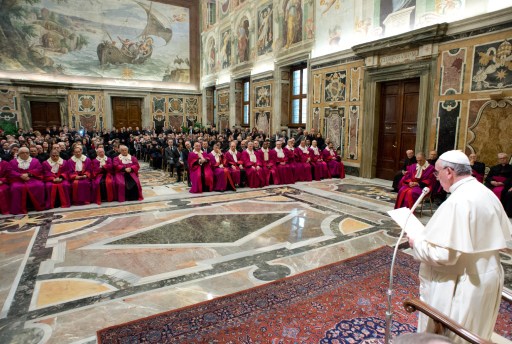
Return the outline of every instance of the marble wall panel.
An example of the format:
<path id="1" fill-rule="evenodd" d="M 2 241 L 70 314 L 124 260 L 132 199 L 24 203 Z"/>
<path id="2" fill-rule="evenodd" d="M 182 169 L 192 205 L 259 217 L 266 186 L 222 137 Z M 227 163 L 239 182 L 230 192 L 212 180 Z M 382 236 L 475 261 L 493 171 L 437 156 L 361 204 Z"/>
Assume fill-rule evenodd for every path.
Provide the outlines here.
<path id="1" fill-rule="evenodd" d="M 168 112 L 174 114 L 184 114 L 183 98 L 173 97 L 169 97 L 168 100 Z"/>
<path id="2" fill-rule="evenodd" d="M 348 132 L 348 155 L 349 159 L 356 160 L 358 159 L 358 140 L 359 134 L 358 136 L 359 130 L 359 106 L 350 106 L 348 115 L 349 119 Z"/>
<path id="3" fill-rule="evenodd" d="M 345 124 L 345 107 L 335 107 L 333 108 L 329 107 L 324 109 L 324 114 L 325 122 L 324 127 L 325 139 L 330 139 L 336 149 L 340 148 L 343 152 L 343 136 Z"/>
<path id="4" fill-rule="evenodd" d="M 152 99 L 152 112 L 155 113 L 166 113 L 166 98 L 164 97 L 153 96 Z"/>
<path id="5" fill-rule="evenodd" d="M 347 78 L 345 70 L 341 70 L 333 73 L 326 73 L 324 81 L 325 86 L 324 87 L 324 102 L 331 102 L 344 101 L 346 93 L 346 78 Z"/>
<path id="6" fill-rule="evenodd" d="M 510 41 L 512 37 L 510 38 L 489 43 L 474 46 L 471 90 L 473 92 L 510 89 L 512 89 L 512 45 Z"/>
<path id="7" fill-rule="evenodd" d="M 170 127 L 175 129 L 176 131 L 179 127 L 180 129 L 183 125 L 183 121 L 184 117 L 183 115 L 170 115 L 169 118 L 169 123 Z"/>
<path id="8" fill-rule="evenodd" d="M 457 149 L 461 106 L 461 101 L 455 100 L 448 100 L 443 102 L 439 102 L 437 121 L 437 143 L 436 147 L 439 155 L 449 150 Z"/>
<path id="9" fill-rule="evenodd" d="M 18 116 L 18 95 L 16 90 L 12 88 L 4 87 L 6 88 L 0 88 L 0 127 L 8 134 L 15 134 L 19 127 Z"/>
<path id="10" fill-rule="evenodd" d="M 314 74 L 313 77 L 313 104 L 317 104 L 321 103 L 322 89 L 322 75 L 318 74 Z"/>
<path id="11" fill-rule="evenodd" d="M 218 104 L 218 113 L 221 114 L 229 112 L 229 108 L 230 104 L 229 99 L 229 89 L 226 90 L 218 91 L 217 96 L 218 94 L 217 106 Z"/>
<path id="12" fill-rule="evenodd" d="M 70 127 L 79 129 L 81 127 L 88 130 L 102 130 L 104 126 L 104 119 L 105 115 L 104 110 L 104 105 L 105 97 L 101 92 L 87 91 L 89 92 L 81 91 L 69 91 L 68 96 L 68 110 Z"/>
<path id="13" fill-rule="evenodd" d="M 490 166 L 495 165 L 498 152 L 503 152 L 510 153 L 512 150 L 512 141 L 509 136 L 512 131 L 512 100 L 507 99 L 497 101 L 493 100 L 476 100 L 471 102 L 469 109 L 468 138 L 466 148 L 467 153 L 475 152 L 479 155 L 479 160 Z"/>
<path id="14" fill-rule="evenodd" d="M 319 107 L 314 107 L 313 110 L 311 123 L 311 127 L 318 131 L 320 130 L 320 111 L 321 111 Z"/>
<path id="15" fill-rule="evenodd" d="M 350 69 L 350 101 L 359 101 L 360 97 L 360 85 L 362 77 L 362 68 L 360 67 L 355 67 Z"/>
<path id="16" fill-rule="evenodd" d="M 263 131 L 264 134 L 269 135 L 270 135 L 270 127 L 271 115 L 270 111 L 260 111 L 255 113 L 255 127 L 259 130 Z"/>
<path id="17" fill-rule="evenodd" d="M 255 87 L 255 92 L 256 100 L 255 107 L 258 108 L 264 108 L 271 107 L 271 102 L 272 90 L 271 85 L 267 84 L 269 85 L 264 85 Z"/>
<path id="18" fill-rule="evenodd" d="M 462 48 L 460 49 L 454 49 L 442 52 L 441 73 L 440 79 L 441 77 L 440 93 L 441 95 L 452 94 L 461 94 L 463 89 L 463 76 L 466 64 L 466 48 Z"/>

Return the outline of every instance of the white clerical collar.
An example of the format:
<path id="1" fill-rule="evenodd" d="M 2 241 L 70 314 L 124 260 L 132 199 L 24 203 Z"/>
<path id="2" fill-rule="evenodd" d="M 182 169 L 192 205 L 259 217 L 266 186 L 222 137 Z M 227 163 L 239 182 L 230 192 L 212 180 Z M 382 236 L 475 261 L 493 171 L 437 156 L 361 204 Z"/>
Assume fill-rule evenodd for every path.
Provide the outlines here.
<path id="1" fill-rule="evenodd" d="M 63 163 L 63 160 L 60 156 L 59 159 L 57 161 L 53 161 L 51 158 L 47 159 L 47 161 L 52 167 L 57 164 L 60 165 L 64 164 Z"/>
<path id="2" fill-rule="evenodd" d="M 84 162 L 86 160 L 86 156 L 82 155 L 81 156 L 80 158 L 77 158 L 73 155 L 71 159 L 76 163 L 76 162 L 80 161 Z"/>
<path id="3" fill-rule="evenodd" d="M 29 156 L 27 160 L 19 159 L 21 158 L 17 157 L 18 167 L 18 168 L 26 170 L 28 169 L 32 160 L 32 157 Z"/>
<path id="4" fill-rule="evenodd" d="M 299 147 L 303 153 L 308 153 L 309 152 L 307 147 L 305 145 L 304 147 L 300 146 Z"/>
<path id="5" fill-rule="evenodd" d="M 467 177 L 462 179 L 458 181 L 450 186 L 449 191 L 451 193 L 455 192 L 457 188 L 464 184 L 473 180 L 477 180 L 474 177 L 470 176 Z"/>

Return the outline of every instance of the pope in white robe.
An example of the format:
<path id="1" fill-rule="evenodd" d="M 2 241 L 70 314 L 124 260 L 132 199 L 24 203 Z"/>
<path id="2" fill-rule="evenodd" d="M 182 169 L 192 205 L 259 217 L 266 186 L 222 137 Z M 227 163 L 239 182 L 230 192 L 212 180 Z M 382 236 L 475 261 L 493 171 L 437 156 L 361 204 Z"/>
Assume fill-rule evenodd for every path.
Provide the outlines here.
<path id="1" fill-rule="evenodd" d="M 420 279 L 420 296 L 423 301 L 440 311 L 472 332 L 489 340 L 493 332 L 499 309 L 504 281 L 504 272 L 500 262 L 499 250 L 506 247 L 506 241 L 511 239 L 512 227 L 500 202 L 490 190 L 471 176 L 471 168 L 468 157 L 460 151 L 450 151 L 443 154 L 435 164 L 436 174 L 444 190 L 451 194 L 435 213 L 423 232 L 409 234 L 409 241 L 417 260 L 421 262 L 419 275 Z M 418 332 L 434 332 L 434 322 L 424 314 L 420 314 L 418 328 Z M 450 332 L 445 333 L 456 343 L 467 343 L 459 337 Z"/>

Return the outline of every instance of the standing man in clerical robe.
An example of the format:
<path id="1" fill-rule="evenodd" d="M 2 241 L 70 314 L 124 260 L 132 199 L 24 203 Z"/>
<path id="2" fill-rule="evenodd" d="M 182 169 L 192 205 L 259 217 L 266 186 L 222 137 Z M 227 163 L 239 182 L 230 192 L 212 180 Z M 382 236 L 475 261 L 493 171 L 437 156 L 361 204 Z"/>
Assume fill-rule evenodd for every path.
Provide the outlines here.
<path id="1" fill-rule="evenodd" d="M 96 148 L 96 158 L 92 159 L 92 201 L 99 205 L 104 201 L 112 202 L 115 198 L 116 193 L 115 188 L 113 172 L 113 164 L 112 159 L 105 155 L 104 148 Z"/>
<path id="2" fill-rule="evenodd" d="M 485 185 L 493 191 L 496 196 L 500 199 L 506 182 L 512 178 L 512 166 L 508 162 L 508 155 L 505 153 L 498 153 L 498 164 L 491 167 L 489 172 L 485 180 Z"/>
<path id="3" fill-rule="evenodd" d="M 420 279 L 420 299 L 433 307 L 468 330 L 487 340 L 491 338 L 499 310 L 504 280 L 504 272 L 500 262 L 500 250 L 507 247 L 506 241 L 511 239 L 512 227 L 498 199 L 483 185 L 471 176 L 471 167 L 468 157 L 461 151 L 450 151 L 441 155 L 435 165 L 435 174 L 446 192 L 452 193 L 445 202 L 441 205 L 423 230 L 409 233 L 409 243 L 412 248 L 415 258 L 421 262 L 419 275 Z M 419 319 L 418 332 L 433 332 L 435 327 L 432 319 L 420 312 Z M 466 342 L 447 330 L 446 335 L 456 343 Z"/>
<path id="4" fill-rule="evenodd" d="M 479 182 L 483 183 L 484 178 L 485 174 L 485 163 L 484 163 L 477 161 L 477 153 L 473 153 L 469 155 L 469 159 L 472 170 L 472 174 Z"/>
<path id="5" fill-rule="evenodd" d="M 46 203 L 46 209 L 51 209 L 57 207 L 67 208 L 71 206 L 70 193 L 71 195 L 71 187 L 68 178 L 68 165 L 67 161 L 61 158 L 58 150 L 52 150 L 50 154 L 50 158 L 42 163 L 42 167 L 45 185 Z"/>
<path id="6" fill-rule="evenodd" d="M 306 140 L 304 136 L 300 141 L 299 146 L 295 149 L 296 163 L 296 172 L 297 180 L 302 181 L 312 181 L 311 164 L 311 158 L 309 149 L 306 145 Z"/>
<path id="7" fill-rule="evenodd" d="M 286 162 L 289 167 L 290 170 L 293 178 L 290 182 L 292 184 L 299 180 L 298 176 L 295 152 L 295 140 L 294 138 L 290 138 L 287 142 L 287 144 L 283 149 L 287 159 Z"/>
<path id="8" fill-rule="evenodd" d="M 210 161 L 208 155 L 204 153 L 201 149 L 201 144 L 198 142 L 194 142 L 194 149 L 188 154 L 189 173 L 191 184 L 192 185 L 190 191 L 192 193 L 201 193 L 204 191 L 213 191 L 213 173 L 210 166 Z"/>
<path id="9" fill-rule="evenodd" d="M 115 188 L 117 191 L 117 199 L 119 202 L 139 200 L 139 201 L 143 200 L 142 187 L 138 176 L 138 172 L 140 168 L 137 158 L 128 153 L 128 147 L 122 144 L 119 148 L 120 154 L 113 159 L 113 163 L 115 176 Z"/>
<path id="10" fill-rule="evenodd" d="M 10 164 L 4 160 L 0 156 L 0 210 L 1 214 L 5 215 L 9 214 L 9 205 L 11 204 L 10 195 L 9 184 Z"/>
<path id="11" fill-rule="evenodd" d="M 238 186 L 242 186 L 245 179 L 245 171 L 243 168 L 243 163 L 240 158 L 241 154 L 236 149 L 237 145 L 237 141 L 235 140 L 230 142 L 230 146 L 229 150 L 224 153 L 224 157 L 225 159 L 226 165 L 229 169 L 232 178 L 234 183 Z"/>
<path id="12" fill-rule="evenodd" d="M 224 155 L 222 153 L 220 147 L 220 143 L 216 143 L 213 147 L 213 149 L 209 157 L 210 161 L 210 165 L 212 169 L 214 178 L 214 182 L 213 191 L 219 191 L 224 192 L 229 186 L 234 192 L 236 189 L 228 167 L 225 161 Z"/>
<path id="13" fill-rule="evenodd" d="M 252 141 L 248 141 L 246 150 L 242 152 L 241 156 L 241 160 L 243 161 L 244 168 L 246 172 L 247 180 L 247 185 L 251 188 L 257 188 L 263 186 L 265 177 L 262 170 L 261 163 L 258 159 L 254 150 L 254 145 Z"/>
<path id="14" fill-rule="evenodd" d="M 264 141 L 261 149 L 256 152 L 257 157 L 262 165 L 264 177 L 264 184 L 261 186 L 268 186 L 271 182 L 276 185 L 279 184 L 279 179 L 278 172 L 276 166 L 276 157 L 277 159 L 276 151 L 270 148 L 269 150 L 270 140 Z"/>
<path id="15" fill-rule="evenodd" d="M 412 208 L 412 207 L 421 194 L 424 187 L 428 187 L 430 194 L 436 181 L 434 174 L 434 165 L 430 165 L 426 159 L 424 153 L 416 153 L 417 164 L 411 165 L 407 167 L 407 171 L 400 183 L 401 186 L 398 193 L 395 205 L 395 209 L 403 207 Z"/>
<path id="16" fill-rule="evenodd" d="M 312 144 L 310 148 L 311 163 L 313 167 L 313 171 L 314 179 L 317 181 L 322 180 L 320 179 L 330 178 L 329 170 L 326 163 L 323 159 L 322 151 L 319 148 L 316 140 L 312 140 Z"/>
<path id="17" fill-rule="evenodd" d="M 71 187 L 72 201 L 73 205 L 85 205 L 90 204 L 91 200 L 91 160 L 82 153 L 83 150 L 81 145 L 75 145 L 73 149 L 73 156 L 68 161 L 68 174 Z"/>
<path id="18" fill-rule="evenodd" d="M 287 163 L 287 159 L 286 152 L 282 149 L 283 141 L 278 140 L 274 149 L 275 153 L 275 159 L 276 167 L 278 178 L 279 183 L 274 182 L 274 184 L 293 184 L 294 180 L 292 172 L 290 167 Z"/>
<path id="19" fill-rule="evenodd" d="M 42 168 L 39 160 L 29 157 L 29 149 L 25 147 L 21 147 L 16 158 L 10 161 L 10 172 L 9 176 L 11 199 L 11 214 L 27 214 L 27 201 L 30 201 L 36 210 L 40 211 L 44 210 L 44 188 Z"/>
<path id="20" fill-rule="evenodd" d="M 341 161 L 341 157 L 337 153 L 332 142 L 329 142 L 327 146 L 322 153 L 323 159 L 326 163 L 328 167 L 330 176 L 333 178 L 338 178 L 342 179 L 345 178 L 344 164 Z"/>

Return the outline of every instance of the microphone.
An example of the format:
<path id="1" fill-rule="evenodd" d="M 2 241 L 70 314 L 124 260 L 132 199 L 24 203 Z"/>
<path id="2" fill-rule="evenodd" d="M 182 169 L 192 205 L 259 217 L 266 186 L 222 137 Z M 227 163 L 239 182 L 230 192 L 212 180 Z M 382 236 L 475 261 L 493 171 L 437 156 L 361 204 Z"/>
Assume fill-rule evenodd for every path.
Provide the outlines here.
<path id="1" fill-rule="evenodd" d="M 424 187 L 421 194 L 417 200 L 412 207 L 404 225 L 398 240 L 397 241 L 395 246 L 391 264 L 390 269 L 389 285 L 387 293 L 387 303 L 388 307 L 386 313 L 385 343 L 385 344 L 389 344 L 391 338 L 392 316 L 393 318 L 392 307 L 393 283 L 393 274 L 396 257 L 399 245 L 405 233 L 405 229 L 408 221 L 410 217 L 426 195 L 428 194 L 430 190 L 428 187 Z"/>
<path id="2" fill-rule="evenodd" d="M 411 213 L 415 213 L 414 212 L 417 207 L 421 202 L 425 196 L 429 193 L 430 189 L 428 187 L 424 187 L 421 194 L 417 200 L 414 204 L 411 209 Z"/>

